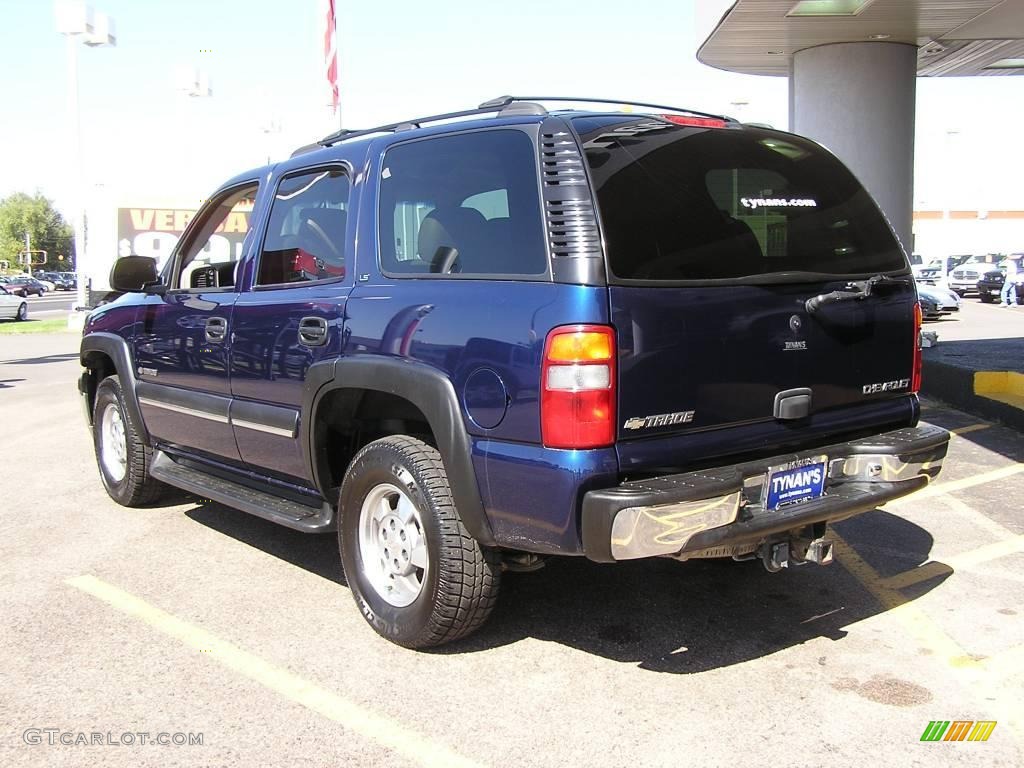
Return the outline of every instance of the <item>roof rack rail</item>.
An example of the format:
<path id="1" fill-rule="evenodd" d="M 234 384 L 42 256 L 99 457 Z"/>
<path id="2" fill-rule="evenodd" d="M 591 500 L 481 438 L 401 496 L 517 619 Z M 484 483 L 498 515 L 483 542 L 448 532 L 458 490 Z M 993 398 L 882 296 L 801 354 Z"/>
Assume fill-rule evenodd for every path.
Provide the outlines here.
<path id="1" fill-rule="evenodd" d="M 577 102 L 637 106 L 683 113 L 704 117 L 720 119 L 732 123 L 737 122 L 734 118 L 687 108 L 621 100 L 557 96 L 517 96 L 505 95 L 484 102 L 475 108 L 409 119 L 364 129 L 342 129 L 326 136 L 315 143 L 302 146 L 292 153 L 292 157 L 355 138 L 378 133 L 396 132 L 420 128 L 422 124 L 491 113 L 510 116 L 526 114 L 545 115 L 548 111 L 536 101 Z"/>
<path id="2" fill-rule="evenodd" d="M 733 118 L 726 116 L 682 107 L 678 107 L 625 100 L 621 100 L 581 97 L 553 96 L 513 96 L 505 95 L 486 101 L 479 105 L 481 109 L 486 108 L 504 108 L 518 102 L 539 102 L 543 101 L 574 102 L 625 105 L 667 110 L 705 117 L 721 119 L 730 122 L 738 122 Z"/>
<path id="3" fill-rule="evenodd" d="M 523 114 L 546 114 L 546 110 L 539 105 L 527 105 L 520 99 L 515 99 L 506 104 L 482 105 L 476 108 L 409 119 L 365 129 L 342 129 L 321 139 L 314 145 L 309 145 L 300 148 L 297 152 L 308 151 L 316 148 L 330 146 L 339 142 L 366 135 L 416 129 L 427 123 L 497 112 L 504 115 Z"/>

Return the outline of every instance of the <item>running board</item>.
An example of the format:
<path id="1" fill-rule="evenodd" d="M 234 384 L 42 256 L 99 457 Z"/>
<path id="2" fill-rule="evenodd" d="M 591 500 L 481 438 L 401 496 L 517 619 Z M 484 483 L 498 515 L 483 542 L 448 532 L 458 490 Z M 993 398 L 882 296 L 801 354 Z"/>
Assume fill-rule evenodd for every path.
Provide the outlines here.
<path id="1" fill-rule="evenodd" d="M 334 509 L 326 502 L 318 509 L 203 472 L 176 462 L 161 450 L 155 450 L 150 468 L 151 476 L 167 484 L 293 529 L 310 533 L 335 531 Z"/>

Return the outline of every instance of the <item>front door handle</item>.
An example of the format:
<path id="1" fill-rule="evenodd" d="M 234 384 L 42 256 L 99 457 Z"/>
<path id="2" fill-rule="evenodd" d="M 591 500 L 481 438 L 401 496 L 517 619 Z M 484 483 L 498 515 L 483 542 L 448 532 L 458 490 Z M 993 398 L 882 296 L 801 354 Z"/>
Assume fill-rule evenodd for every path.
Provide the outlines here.
<path id="1" fill-rule="evenodd" d="M 306 346 L 321 346 L 326 344 L 328 336 L 328 325 L 326 319 L 319 317 L 304 317 L 299 321 L 298 336 L 299 342 Z"/>
<path id="2" fill-rule="evenodd" d="M 227 319 L 219 317 L 209 317 L 205 323 L 205 337 L 208 343 L 220 343 L 225 340 L 227 333 Z"/>

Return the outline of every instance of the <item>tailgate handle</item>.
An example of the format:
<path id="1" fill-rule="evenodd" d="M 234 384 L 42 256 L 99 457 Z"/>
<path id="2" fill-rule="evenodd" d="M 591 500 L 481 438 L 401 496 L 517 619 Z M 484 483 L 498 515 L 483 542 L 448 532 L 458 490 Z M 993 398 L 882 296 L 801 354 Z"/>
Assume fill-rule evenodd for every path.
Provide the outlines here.
<path id="1" fill-rule="evenodd" d="M 773 415 L 776 419 L 789 420 L 805 418 L 810 415 L 812 392 L 811 388 L 795 388 L 777 393 L 774 400 Z"/>

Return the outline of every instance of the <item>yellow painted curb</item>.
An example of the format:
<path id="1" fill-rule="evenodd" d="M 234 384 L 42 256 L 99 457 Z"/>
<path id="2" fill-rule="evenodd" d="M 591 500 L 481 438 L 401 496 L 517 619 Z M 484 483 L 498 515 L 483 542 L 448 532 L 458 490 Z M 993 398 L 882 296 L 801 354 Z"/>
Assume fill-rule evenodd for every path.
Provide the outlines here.
<path id="1" fill-rule="evenodd" d="M 979 371 L 974 374 L 974 394 L 1019 408 L 1024 410 L 1024 374 L 1010 371 Z"/>

